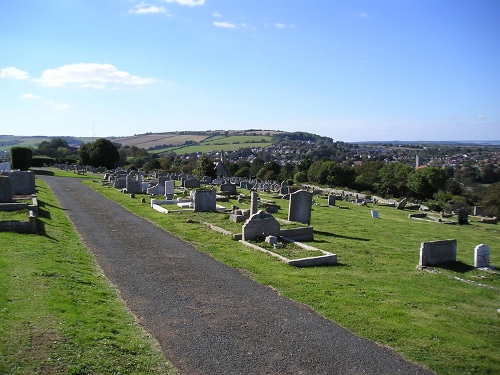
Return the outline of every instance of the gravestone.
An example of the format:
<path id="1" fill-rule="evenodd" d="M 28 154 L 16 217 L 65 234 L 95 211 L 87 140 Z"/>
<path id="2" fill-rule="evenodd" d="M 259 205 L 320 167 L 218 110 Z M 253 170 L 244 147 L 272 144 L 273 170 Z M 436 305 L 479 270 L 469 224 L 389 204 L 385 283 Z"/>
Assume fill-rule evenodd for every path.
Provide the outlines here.
<path id="1" fill-rule="evenodd" d="M 403 198 L 403 200 L 402 200 L 398 203 L 396 208 L 400 210 L 403 210 L 408 202 L 408 199 L 407 198 Z"/>
<path id="2" fill-rule="evenodd" d="M 255 214 L 250 216 L 250 217 L 245 223 L 242 228 L 242 238 L 244 241 L 255 240 L 263 240 L 270 235 L 278 237 L 280 233 L 280 225 L 278 221 L 271 215 L 263 211 L 259 211 Z"/>
<path id="3" fill-rule="evenodd" d="M 8 203 L 12 202 L 12 188 L 10 178 L 7 176 L 0 176 L 0 203 Z"/>
<path id="4" fill-rule="evenodd" d="M 165 182 L 165 195 L 167 200 L 172 199 L 174 195 L 175 183 L 175 181 L 173 180 L 168 180 L 166 181 Z"/>
<path id="5" fill-rule="evenodd" d="M 126 178 L 124 177 L 118 177 L 114 180 L 113 187 L 116 189 L 122 189 L 126 187 Z"/>
<path id="6" fill-rule="evenodd" d="M 35 189 L 35 173 L 32 171 L 10 171 L 9 176 L 13 195 L 28 195 L 35 194 L 36 190 Z"/>
<path id="7" fill-rule="evenodd" d="M 200 186 L 200 182 L 198 179 L 194 178 L 190 178 L 183 181 L 183 187 L 188 189 L 192 189 L 199 188 Z"/>
<path id="8" fill-rule="evenodd" d="M 378 210 L 371 210 L 371 214 L 372 218 L 377 218 L 378 220 L 379 216 Z"/>
<path id="9" fill-rule="evenodd" d="M 127 189 L 127 193 L 132 194 L 138 194 L 142 192 L 142 176 L 133 172 L 131 172 L 126 178 L 126 184 L 125 188 Z"/>
<path id="10" fill-rule="evenodd" d="M 225 192 L 230 195 L 236 195 L 237 193 L 237 185 L 236 185 L 232 183 L 225 183 L 220 185 L 220 192 Z"/>
<path id="11" fill-rule="evenodd" d="M 287 182 L 283 181 L 280 186 L 280 194 L 283 195 L 290 193 L 288 191 L 288 186 Z"/>
<path id="12" fill-rule="evenodd" d="M 331 206 L 335 206 L 336 204 L 336 196 L 334 194 L 330 194 L 328 197 L 328 205 Z"/>
<path id="13" fill-rule="evenodd" d="M 474 267 L 479 268 L 489 267 L 490 261 L 490 248 L 488 245 L 480 244 L 475 247 L 474 252 Z"/>
<path id="14" fill-rule="evenodd" d="M 458 209 L 457 212 L 457 221 L 459 225 L 466 225 L 469 223 L 468 218 L 468 214 L 466 210 L 464 209 Z"/>
<path id="15" fill-rule="evenodd" d="M 250 212 L 250 217 L 258 212 L 258 195 L 256 191 L 251 191 Z"/>
<path id="16" fill-rule="evenodd" d="M 309 225 L 311 220 L 312 198 L 312 194 L 304 190 L 300 190 L 290 195 L 288 219 L 290 221 L 305 223 Z"/>
<path id="17" fill-rule="evenodd" d="M 484 216 L 484 210 L 482 206 L 474 206 L 474 208 L 473 215 L 476 216 Z"/>
<path id="18" fill-rule="evenodd" d="M 443 240 L 424 242 L 421 243 L 420 254 L 420 259 L 418 267 L 420 268 L 428 266 L 436 266 L 442 264 L 456 261 L 457 247 L 457 241 L 453 239 L 454 240 Z"/>
<path id="19" fill-rule="evenodd" d="M 193 201 L 192 205 L 195 212 L 212 212 L 216 211 L 216 192 L 214 188 L 210 190 L 192 190 L 191 194 Z"/>

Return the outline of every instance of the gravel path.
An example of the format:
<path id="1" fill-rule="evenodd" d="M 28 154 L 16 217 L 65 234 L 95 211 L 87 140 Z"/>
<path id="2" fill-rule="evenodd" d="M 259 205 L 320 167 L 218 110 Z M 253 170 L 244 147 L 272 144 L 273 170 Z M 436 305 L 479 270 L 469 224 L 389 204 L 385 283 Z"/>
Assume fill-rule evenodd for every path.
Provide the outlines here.
<path id="1" fill-rule="evenodd" d="M 177 368 L 181 374 L 424 374 L 431 373 L 406 361 L 389 349 L 381 347 L 368 340 L 360 338 L 302 305 L 281 296 L 270 288 L 259 285 L 167 232 L 136 216 L 82 184 L 77 179 L 37 176 L 48 182 L 61 206 L 65 210 L 106 275 L 118 288 L 129 309 L 137 316 L 140 322 L 159 342 L 165 355 Z"/>

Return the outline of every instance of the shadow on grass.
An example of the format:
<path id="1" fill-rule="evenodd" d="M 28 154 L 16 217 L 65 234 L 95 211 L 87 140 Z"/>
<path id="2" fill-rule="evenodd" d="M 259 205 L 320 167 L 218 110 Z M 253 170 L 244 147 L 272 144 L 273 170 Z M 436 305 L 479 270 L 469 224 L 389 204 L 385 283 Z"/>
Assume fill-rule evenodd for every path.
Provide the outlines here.
<path id="1" fill-rule="evenodd" d="M 370 241 L 370 240 L 365 238 L 355 237 L 345 236 L 329 232 L 320 231 L 316 230 L 313 230 L 313 233 L 316 234 L 325 236 L 330 237 L 347 239 L 361 241 Z M 316 241 L 315 239 L 315 242 L 323 242 L 321 241 Z"/>
<path id="2" fill-rule="evenodd" d="M 54 174 L 54 172 L 50 170 L 38 169 L 32 169 L 35 173 L 35 175 L 46 175 L 53 176 Z"/>
<path id="3" fill-rule="evenodd" d="M 466 273 L 476 269 L 474 268 L 476 267 L 467 264 L 460 261 L 456 261 L 452 262 L 449 262 L 441 264 L 437 267 L 449 270 L 454 272 L 461 273 Z"/>

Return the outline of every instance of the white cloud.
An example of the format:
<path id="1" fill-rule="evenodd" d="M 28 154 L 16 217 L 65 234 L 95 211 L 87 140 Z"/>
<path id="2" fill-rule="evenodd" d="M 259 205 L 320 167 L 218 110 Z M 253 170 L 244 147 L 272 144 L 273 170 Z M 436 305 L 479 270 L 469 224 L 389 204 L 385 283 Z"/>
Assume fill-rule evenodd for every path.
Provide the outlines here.
<path id="1" fill-rule="evenodd" d="M 214 18 L 221 18 L 221 14 L 218 12 L 213 12 L 212 15 Z"/>
<path id="2" fill-rule="evenodd" d="M 24 94 L 20 97 L 25 100 L 33 99 L 38 100 L 36 99 L 40 99 L 42 98 L 38 96 L 30 93 L 26 94 Z"/>
<path id="3" fill-rule="evenodd" d="M 226 28 L 234 28 L 238 27 L 234 24 L 229 22 L 219 22 L 215 21 L 214 23 L 213 21 L 213 25 L 217 27 Z"/>
<path id="4" fill-rule="evenodd" d="M 192 7 L 200 6 L 204 5 L 205 1 L 206 0 L 164 0 L 168 3 L 176 3 L 180 5 Z"/>
<path id="5" fill-rule="evenodd" d="M 152 78 L 143 78 L 136 76 L 124 71 L 117 70 L 117 68 L 110 64 L 82 63 L 66 65 L 55 69 L 48 69 L 43 72 L 40 78 L 33 80 L 41 85 L 54 87 L 71 84 L 98 89 L 106 88 L 110 85 L 143 85 L 155 82 Z"/>
<path id="6" fill-rule="evenodd" d="M 0 71 L 0 78 L 7 78 L 20 79 L 25 79 L 29 78 L 29 73 L 18 69 L 14 67 L 5 67 L 7 68 L 2 68 Z"/>
<path id="7" fill-rule="evenodd" d="M 129 13 L 138 14 L 153 14 L 157 13 L 162 14 L 167 14 L 168 10 L 165 8 L 160 6 L 160 7 L 152 5 L 149 5 L 145 3 L 143 3 L 136 5 L 135 9 L 131 9 L 130 8 Z"/>
<path id="8" fill-rule="evenodd" d="M 275 28 L 279 29 L 283 29 L 292 28 L 296 26 L 292 24 L 276 23 L 274 25 Z"/>

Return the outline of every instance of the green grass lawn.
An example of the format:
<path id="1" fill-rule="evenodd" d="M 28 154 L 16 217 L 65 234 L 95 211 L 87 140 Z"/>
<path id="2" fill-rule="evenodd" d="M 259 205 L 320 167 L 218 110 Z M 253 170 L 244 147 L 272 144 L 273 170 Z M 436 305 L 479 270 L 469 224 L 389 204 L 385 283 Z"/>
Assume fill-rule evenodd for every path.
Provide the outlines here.
<path id="1" fill-rule="evenodd" d="M 151 209 L 148 204 L 140 203 L 140 195 L 133 199 L 109 187 L 102 187 L 99 183 L 85 180 L 91 187 L 135 213 L 193 243 L 196 247 L 229 266 L 242 270 L 246 275 L 263 284 L 271 286 L 287 297 L 307 305 L 325 317 L 340 324 L 357 334 L 393 348 L 407 359 L 423 364 L 440 374 L 500 374 L 499 348 L 500 344 L 500 278 L 499 272 L 487 272 L 473 269 L 473 250 L 476 245 L 483 243 L 491 246 L 491 264 L 500 266 L 500 228 L 496 225 L 482 224 L 474 220 L 470 226 L 454 226 L 409 219 L 408 212 L 388 207 L 375 207 L 379 212 L 380 219 L 372 218 L 370 212 L 374 207 L 363 207 L 338 201 L 344 208 L 328 207 L 326 198 L 314 197 L 318 205 L 313 206 L 311 224 L 314 228 L 315 240 L 310 245 L 337 254 L 339 265 L 334 267 L 294 268 L 260 252 L 248 248 L 224 235 L 211 232 L 195 221 L 187 225 L 186 221 L 190 214 L 161 214 Z M 440 239 L 456 239 L 458 243 L 457 265 L 451 269 L 435 268 L 423 271 L 416 269 L 419 259 L 420 242 Z M 198 216 L 234 231 L 238 229 L 221 214 L 203 214 Z M 276 217 L 286 219 L 288 201 L 276 201 L 282 207 Z M 231 201 L 243 209 L 249 206 Z"/>
<path id="2" fill-rule="evenodd" d="M 141 330 L 121 301 L 117 292 L 103 275 L 88 249 L 84 247 L 68 219 L 44 182 L 36 179 L 40 212 L 39 225 L 42 233 L 35 235 L 8 233 L 0 233 L 0 374 L 174 374 L 172 366 L 165 360 L 158 346 L 147 333 Z"/>

